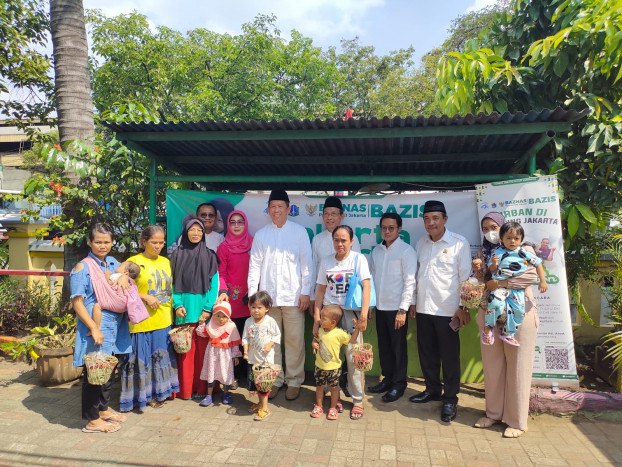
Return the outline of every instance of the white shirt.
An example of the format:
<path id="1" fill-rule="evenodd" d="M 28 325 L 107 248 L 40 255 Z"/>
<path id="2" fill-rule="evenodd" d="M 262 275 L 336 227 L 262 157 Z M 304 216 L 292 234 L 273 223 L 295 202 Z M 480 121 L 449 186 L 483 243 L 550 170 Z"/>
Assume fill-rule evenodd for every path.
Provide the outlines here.
<path id="1" fill-rule="evenodd" d="M 263 321 L 257 325 L 253 317 L 249 317 L 245 322 L 242 337 L 242 345 L 248 345 L 248 360 L 249 364 L 261 363 L 265 361 L 270 363 L 274 363 L 275 347 L 274 345 L 267 354 L 263 352 L 265 347 L 270 341 L 276 344 L 281 344 L 281 335 L 280 330 L 275 320 L 268 315 L 265 315 Z"/>
<path id="2" fill-rule="evenodd" d="M 255 234 L 250 253 L 248 284 L 248 293 L 250 297 L 259 290 L 263 290 L 270 294 L 273 301 L 274 306 L 298 306 L 299 295 L 309 295 L 312 284 L 312 255 L 309 237 L 305 228 L 294 222 L 287 220 L 283 227 L 279 228 L 272 222 L 262 228 Z"/>
<path id="3" fill-rule="evenodd" d="M 314 265 L 313 273 L 313 277 L 316 278 L 318 273 L 321 262 L 325 257 L 331 254 L 335 254 L 334 246 L 332 236 L 332 232 L 325 230 L 313 237 L 311 245 Z M 354 236 L 351 251 L 360 252 L 360 244 L 356 236 Z M 312 285 L 311 300 L 315 300 L 316 290 L 316 284 L 314 280 L 314 284 Z"/>
<path id="4" fill-rule="evenodd" d="M 323 301 L 323 305 L 335 304 L 344 307 L 351 277 L 354 272 L 355 258 L 356 260 L 356 266 L 360 281 L 370 279 L 371 275 L 366 257 L 362 254 L 350 251 L 347 257 L 340 261 L 335 258 L 335 254 L 330 254 L 324 257 L 320 264 L 317 279 L 317 284 L 326 285 L 326 289 Z"/>
<path id="5" fill-rule="evenodd" d="M 416 292 L 412 300 L 417 306 L 417 313 L 451 317 L 455 314 L 460 302 L 459 283 L 467 279 L 471 273 L 471 256 L 469 242 L 462 236 L 446 230 L 442 238 L 434 243 L 427 234 L 417 242 L 418 267 Z"/>
<path id="6" fill-rule="evenodd" d="M 416 282 L 417 256 L 413 248 L 399 237 L 387 248 L 384 242 L 373 249 L 371 256 L 371 271 L 374 277 L 376 296 L 376 308 L 380 310 L 391 311 L 400 309 L 407 310 L 411 304 Z"/>
<path id="7" fill-rule="evenodd" d="M 218 247 L 224 240 L 224 235 L 214 231 L 213 231 L 206 235 L 206 243 L 207 247 L 211 249 L 215 252 L 217 251 Z"/>

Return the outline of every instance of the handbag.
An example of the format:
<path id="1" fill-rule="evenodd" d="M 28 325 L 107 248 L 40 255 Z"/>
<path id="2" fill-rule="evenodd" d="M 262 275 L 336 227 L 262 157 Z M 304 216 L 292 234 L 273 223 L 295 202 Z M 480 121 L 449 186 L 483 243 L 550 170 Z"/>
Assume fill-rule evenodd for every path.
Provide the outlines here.
<path id="1" fill-rule="evenodd" d="M 363 289 L 357 268 L 358 258 L 360 254 L 357 253 L 354 262 L 354 270 L 352 276 L 350 277 L 348 290 L 345 301 L 344 308 L 354 310 L 362 310 Z M 369 308 L 376 306 L 376 295 L 373 277 L 370 276 L 370 299 Z"/>

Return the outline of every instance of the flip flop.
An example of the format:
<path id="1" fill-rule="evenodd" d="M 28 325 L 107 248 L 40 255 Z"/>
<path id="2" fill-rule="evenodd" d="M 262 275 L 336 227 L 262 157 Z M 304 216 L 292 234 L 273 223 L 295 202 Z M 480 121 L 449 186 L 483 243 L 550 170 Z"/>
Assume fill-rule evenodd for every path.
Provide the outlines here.
<path id="1" fill-rule="evenodd" d="M 492 328 L 490 334 L 487 334 L 484 330 L 481 332 L 481 336 L 480 340 L 483 345 L 492 345 L 494 342 L 494 328 Z"/>
<path id="2" fill-rule="evenodd" d="M 512 346 L 519 347 L 520 345 L 520 343 L 512 336 L 505 335 L 501 335 L 500 338 L 506 343 Z"/>
<path id="3" fill-rule="evenodd" d="M 99 417 L 103 419 L 102 420 L 110 422 L 121 423 L 122 423 L 128 420 L 126 416 L 111 409 L 107 410 L 112 413 L 111 414 L 107 416 L 103 417 Z"/>
<path id="4" fill-rule="evenodd" d="M 518 438 L 524 434 L 527 430 L 527 429 L 523 430 L 512 428 L 508 426 L 505 430 L 503 434 L 504 439 L 505 438 Z"/>
<path id="5" fill-rule="evenodd" d="M 362 418 L 364 414 L 364 411 L 363 406 L 359 405 L 353 405 L 353 406 L 350 412 L 350 418 L 353 420 L 358 420 Z"/>
<path id="6" fill-rule="evenodd" d="M 121 426 L 118 424 L 110 422 L 107 422 L 98 426 L 94 428 L 88 428 L 86 427 L 82 428 L 82 432 L 87 433 L 112 433 L 117 431 L 121 429 Z M 103 428 L 108 426 L 112 426 L 113 428 L 108 430 L 104 430 Z"/>

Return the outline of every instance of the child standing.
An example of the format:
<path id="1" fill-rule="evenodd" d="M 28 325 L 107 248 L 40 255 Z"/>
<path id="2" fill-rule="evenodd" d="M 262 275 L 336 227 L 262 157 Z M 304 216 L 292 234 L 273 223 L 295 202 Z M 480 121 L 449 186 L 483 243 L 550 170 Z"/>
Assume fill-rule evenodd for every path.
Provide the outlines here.
<path id="1" fill-rule="evenodd" d="M 501 246 L 495 250 L 488 264 L 489 269 L 492 273 L 492 279 L 503 280 L 523 274 L 529 265 L 535 266 L 539 280 L 538 290 L 542 293 L 547 290 L 546 275 L 540 258 L 521 247 L 525 235 L 522 226 L 516 222 L 506 222 L 500 229 Z M 525 311 L 525 303 L 524 299 L 525 289 L 517 289 L 497 288 L 489 295 L 484 328 L 481 337 L 481 342 L 485 345 L 492 345 L 494 341 L 494 328 L 498 320 L 504 324 L 503 333 L 499 336 L 502 340 L 513 346 L 521 346 L 515 337 L 516 330 L 523 322 Z"/>
<path id="2" fill-rule="evenodd" d="M 197 327 L 196 331 L 199 336 L 209 338 L 207 346 L 200 378 L 207 381 L 207 395 L 199 404 L 205 408 L 213 403 L 212 394 L 215 381 L 219 381 L 223 386 L 222 404 L 232 404 L 232 398 L 229 392 L 230 386 L 234 380 L 234 365 L 238 365 L 240 353 L 239 347 L 241 340 L 239 333 L 231 318 L 231 307 L 228 302 L 224 301 L 214 305 L 211 320 Z"/>
<path id="3" fill-rule="evenodd" d="M 257 392 L 259 400 L 258 404 L 253 404 L 250 409 L 250 413 L 256 413 L 253 420 L 262 421 L 269 417 L 268 400 L 269 392 L 258 392 L 254 382 L 252 368 L 253 364 L 265 362 L 274 363 L 274 346 L 281 342 L 281 333 L 275 320 L 266 314 L 272 306 L 272 299 L 266 291 L 260 291 L 249 297 L 249 305 L 251 316 L 245 323 L 242 339 L 244 353 L 243 358 L 248 361 L 248 390 Z"/>
<path id="4" fill-rule="evenodd" d="M 327 420 L 336 420 L 338 416 L 337 404 L 339 399 L 339 382 L 342 362 L 340 358 L 340 350 L 343 345 L 356 342 L 359 331 L 356 320 L 352 319 L 355 327 L 351 336 L 344 330 L 336 327 L 342 317 L 342 309 L 337 305 L 330 305 L 323 308 L 320 313 L 320 327 L 318 331 L 318 338 L 314 338 L 312 346 L 316 354 L 315 369 L 314 373 L 316 384 L 316 402 L 310 414 L 311 418 L 319 418 L 323 413 L 322 402 L 324 394 L 324 387 L 327 383 L 331 392 L 331 405 L 327 416 Z"/>

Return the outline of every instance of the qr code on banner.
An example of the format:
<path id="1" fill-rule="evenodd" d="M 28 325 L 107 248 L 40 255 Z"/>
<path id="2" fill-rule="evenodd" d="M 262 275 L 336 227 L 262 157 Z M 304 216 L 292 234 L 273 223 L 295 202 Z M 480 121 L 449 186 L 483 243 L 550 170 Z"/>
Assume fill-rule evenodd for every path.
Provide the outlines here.
<path id="1" fill-rule="evenodd" d="M 555 370 L 570 370 L 569 361 L 568 349 L 558 349 L 550 347 L 545 347 L 545 353 L 546 369 Z"/>

